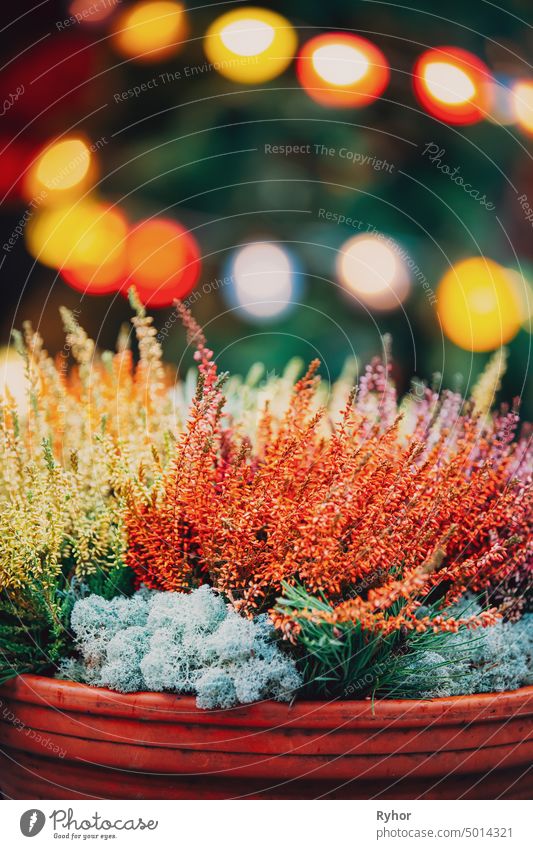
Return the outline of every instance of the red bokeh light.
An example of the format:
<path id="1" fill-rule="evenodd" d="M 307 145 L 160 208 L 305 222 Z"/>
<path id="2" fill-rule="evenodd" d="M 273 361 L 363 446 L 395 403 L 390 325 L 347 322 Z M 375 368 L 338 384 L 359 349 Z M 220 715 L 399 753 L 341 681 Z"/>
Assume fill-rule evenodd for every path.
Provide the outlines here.
<path id="1" fill-rule="evenodd" d="M 478 57 L 468 51 L 454 47 L 443 47 L 426 51 L 420 56 L 415 65 L 413 72 L 413 85 L 416 96 L 423 107 L 432 115 L 447 123 L 463 125 L 476 123 L 486 118 L 491 103 L 492 77 L 488 68 Z"/>
<path id="2" fill-rule="evenodd" d="M 344 33 L 329 33 L 314 37 L 303 46 L 297 61 L 297 73 L 301 84 L 311 98 L 324 106 L 348 108 L 367 105 L 381 95 L 387 86 L 390 76 L 389 65 L 383 53 L 371 42 L 361 37 Z"/>

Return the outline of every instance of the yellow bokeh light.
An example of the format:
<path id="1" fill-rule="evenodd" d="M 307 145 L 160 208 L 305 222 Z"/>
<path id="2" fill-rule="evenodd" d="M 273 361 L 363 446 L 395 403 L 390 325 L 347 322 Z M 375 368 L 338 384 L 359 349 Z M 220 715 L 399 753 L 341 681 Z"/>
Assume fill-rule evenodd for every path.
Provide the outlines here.
<path id="1" fill-rule="evenodd" d="M 337 261 L 337 271 L 339 279 L 345 289 L 362 303 L 372 309 L 390 310 L 398 307 L 409 294 L 410 284 L 408 271 L 397 245 L 393 240 L 386 237 L 373 235 L 361 235 L 350 238 L 340 249 Z"/>
<path id="2" fill-rule="evenodd" d="M 63 202 L 77 196 L 88 188 L 97 175 L 97 165 L 94 158 L 93 150 L 86 140 L 79 137 L 68 137 L 53 142 L 41 151 L 31 165 L 24 179 L 23 190 L 27 199 L 38 200 L 38 205 L 46 205 L 50 203 Z"/>
<path id="3" fill-rule="evenodd" d="M 508 271 L 490 259 L 475 257 L 458 263 L 445 274 L 439 285 L 437 293 L 437 309 L 444 333 L 450 340 L 463 349 L 482 352 L 496 349 L 513 339 L 520 328 L 523 318 L 523 311 L 516 289 L 511 280 Z"/>
<path id="4" fill-rule="evenodd" d="M 183 5 L 169 0 L 154 0 L 154 2 L 141 2 L 128 9 L 118 18 L 114 31 L 114 42 L 117 50 L 126 57 L 147 63 L 158 61 L 177 52 L 187 35 L 187 24 Z"/>
<path id="5" fill-rule="evenodd" d="M 435 98 L 446 104 L 461 104 L 469 101 L 476 95 L 476 87 L 468 74 L 452 63 L 444 62 L 429 62 L 424 69 L 423 78 L 428 90 Z"/>
<path id="6" fill-rule="evenodd" d="M 533 133 L 533 79 L 526 81 L 521 81 L 515 84 L 512 89 L 512 105 L 514 118 L 521 127 L 529 133 Z"/>
<path id="7" fill-rule="evenodd" d="M 280 15 L 267 9 L 255 7 L 246 7 L 224 14 L 211 25 L 205 36 L 205 51 L 208 59 L 219 73 L 231 80 L 250 84 L 264 82 L 274 78 L 283 72 L 292 60 L 297 46 L 297 39 L 294 30 L 288 21 Z"/>
<path id="8" fill-rule="evenodd" d="M 114 263 L 124 249 L 127 232 L 127 224 L 122 214 L 95 200 L 87 199 L 77 203 L 43 209 L 30 222 L 26 230 L 26 241 L 29 252 L 42 263 L 56 269 L 82 267 L 85 271 L 91 267 L 98 270 L 104 263 Z"/>
<path id="9" fill-rule="evenodd" d="M 56 143 L 46 150 L 40 157 L 36 165 L 36 178 L 45 188 L 55 190 L 69 189 L 81 182 L 89 170 L 91 154 L 87 145 L 80 139 L 67 139 Z"/>

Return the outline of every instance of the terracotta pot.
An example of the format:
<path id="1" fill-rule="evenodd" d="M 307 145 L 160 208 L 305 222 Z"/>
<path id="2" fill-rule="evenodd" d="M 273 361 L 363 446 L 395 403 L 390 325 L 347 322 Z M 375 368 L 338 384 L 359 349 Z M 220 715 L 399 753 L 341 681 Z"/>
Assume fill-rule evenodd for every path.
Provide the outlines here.
<path id="1" fill-rule="evenodd" d="M 16 799 L 125 798 L 165 799 L 188 798 L 497 798 L 531 798 L 533 779 L 528 770 L 533 758 L 533 686 L 512 692 L 421 701 L 385 700 L 372 705 L 370 701 L 298 702 L 291 706 L 270 701 L 229 710 L 207 711 L 197 709 L 193 698 L 151 693 L 128 695 L 28 674 L 0 687 L 0 785 L 5 795 Z"/>

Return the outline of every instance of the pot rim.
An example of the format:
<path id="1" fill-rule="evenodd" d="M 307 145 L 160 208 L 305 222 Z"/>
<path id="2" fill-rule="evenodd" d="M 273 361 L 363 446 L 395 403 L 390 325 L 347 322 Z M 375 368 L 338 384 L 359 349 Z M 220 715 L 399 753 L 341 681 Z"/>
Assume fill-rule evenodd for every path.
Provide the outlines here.
<path id="1" fill-rule="evenodd" d="M 440 720 L 448 724 L 480 721 L 494 721 L 515 716 L 533 716 L 533 686 L 528 686 L 512 691 L 445 697 L 423 700 L 398 699 L 364 700 L 301 700 L 290 703 L 268 700 L 226 709 L 207 709 L 197 708 L 195 696 L 156 692 L 143 692 L 123 694 L 107 689 L 35 674 L 23 674 L 11 679 L 0 687 L 0 691 L 10 700 L 52 708 L 60 711 L 99 714 L 123 718 L 163 722 L 190 722 L 213 724 L 247 724 L 266 726 L 285 724 L 300 726 L 341 724 L 352 721 L 373 725 L 385 722 L 410 726 L 417 725 L 424 726 Z"/>

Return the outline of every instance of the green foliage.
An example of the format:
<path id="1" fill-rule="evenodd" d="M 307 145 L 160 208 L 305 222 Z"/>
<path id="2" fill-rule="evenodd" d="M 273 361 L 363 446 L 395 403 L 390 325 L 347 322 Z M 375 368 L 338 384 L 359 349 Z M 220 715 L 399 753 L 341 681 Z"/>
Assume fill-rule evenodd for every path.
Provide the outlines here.
<path id="1" fill-rule="evenodd" d="M 305 694 L 310 697 L 357 697 L 375 690 L 378 672 L 382 674 L 399 639 L 397 632 L 387 637 L 372 635 L 362 630 L 359 624 L 341 623 L 335 625 L 310 619 L 299 619 L 301 629 L 298 634 L 297 643 L 299 654 L 298 664 L 306 684 Z M 291 614 L 295 611 L 329 611 L 333 608 L 326 599 L 310 595 L 303 587 L 284 584 L 284 594 L 277 602 L 278 610 Z"/>
<path id="2" fill-rule="evenodd" d="M 130 569 L 119 561 L 107 570 L 101 569 L 85 576 L 82 584 L 78 582 L 67 568 L 58 578 L 56 586 L 50 589 L 35 581 L 26 587 L 23 595 L 19 592 L 16 596 L 5 590 L 0 599 L 0 684 L 18 674 L 26 672 L 53 672 L 61 660 L 72 652 L 72 638 L 69 630 L 71 613 L 79 596 L 91 593 L 108 600 L 118 597 L 130 596 L 134 590 L 134 577 Z"/>
<path id="3" fill-rule="evenodd" d="M 331 612 L 334 607 L 325 599 L 310 595 L 304 587 L 284 585 L 284 593 L 277 603 L 277 609 L 284 613 L 307 612 L 309 617 L 299 617 L 300 630 L 297 637 L 298 666 L 305 682 L 304 693 L 311 698 L 360 698 L 370 695 L 394 698 L 406 698 L 421 697 L 430 685 L 433 689 L 433 695 L 446 695 L 454 680 L 464 679 L 465 667 L 461 665 L 474 649 L 478 634 L 468 635 L 467 628 L 461 628 L 458 633 L 427 630 L 420 633 L 403 628 L 388 635 L 366 631 L 358 623 L 344 622 L 333 624 L 321 620 L 313 621 L 312 612 Z M 394 616 L 400 609 L 399 603 L 390 608 L 389 615 Z M 425 615 L 432 609 L 424 608 Z"/>
<path id="4" fill-rule="evenodd" d="M 117 563 L 107 571 L 101 569 L 86 576 L 84 582 L 89 592 L 97 595 L 107 600 L 110 600 L 117 596 L 131 596 L 134 590 L 134 576 L 131 570 L 122 563 Z"/>
<path id="5" fill-rule="evenodd" d="M 68 627 L 74 600 L 72 593 L 56 591 L 52 593 L 45 592 L 43 587 L 35 583 L 26 593 L 23 606 L 15 607 L 5 591 L 0 598 L 0 684 L 19 674 L 30 672 L 38 673 L 52 671 L 67 652 L 70 642 Z"/>

